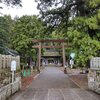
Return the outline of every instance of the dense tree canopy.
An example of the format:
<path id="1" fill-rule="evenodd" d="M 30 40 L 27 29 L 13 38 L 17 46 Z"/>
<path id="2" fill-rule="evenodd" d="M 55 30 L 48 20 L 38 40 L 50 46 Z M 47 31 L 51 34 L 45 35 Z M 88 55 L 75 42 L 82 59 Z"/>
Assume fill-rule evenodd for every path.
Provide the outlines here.
<path id="1" fill-rule="evenodd" d="M 9 46 L 10 40 L 11 28 L 12 24 L 12 20 L 10 16 L 3 16 L 5 17 L 0 17 L 0 46 L 5 47 Z"/>
<path id="2" fill-rule="evenodd" d="M 99 13 L 100 5 L 100 0 L 36 0 L 37 3 L 38 1 L 38 9 L 40 9 L 40 13 L 42 14 L 43 19 L 47 22 L 48 26 L 50 26 L 55 27 L 60 26 L 58 27 L 62 29 L 63 27 L 65 31 L 65 27 L 67 30 L 67 28 L 70 23 L 68 22 L 74 18 L 78 17 L 82 17 L 88 19 L 86 18 L 91 18 L 86 21 L 90 22 L 87 24 L 91 24 L 95 22 L 94 21 L 97 19 L 93 17 L 97 17 L 95 15 Z M 95 30 L 90 28 L 92 27 L 89 26 L 88 29 L 88 33 L 92 32 L 93 36 L 95 33 L 93 31 Z M 90 21 L 93 19 L 93 22 Z"/>
<path id="3" fill-rule="evenodd" d="M 23 17 L 16 19 L 15 24 L 13 28 L 12 44 L 13 48 L 13 49 L 17 50 L 20 54 L 22 56 L 26 58 L 29 57 L 31 57 L 35 59 L 37 56 L 36 57 L 36 52 L 33 48 L 32 50 L 32 44 L 33 46 L 32 41 L 34 39 L 40 39 L 45 37 L 44 30 L 45 32 L 45 24 L 40 20 L 42 19 L 40 19 L 36 16 L 23 16 Z"/>
<path id="4" fill-rule="evenodd" d="M 57 34 L 64 38 L 67 38 L 68 36 L 69 42 L 72 46 L 72 47 L 66 50 L 69 52 L 75 52 L 76 54 L 76 64 L 80 66 L 86 66 L 87 63 L 90 58 L 94 56 L 100 56 L 100 0 L 35 0 L 38 4 L 38 9 L 40 9 L 40 12 L 44 21 L 47 23 L 47 27 L 52 27 L 49 29 L 55 32 L 53 32 L 56 36 Z"/>
<path id="5" fill-rule="evenodd" d="M 17 5 L 21 6 L 21 0 L 0 0 L 0 3 L 3 3 L 7 5 L 8 6 L 12 5 L 16 6 Z"/>
<path id="6" fill-rule="evenodd" d="M 21 57 L 27 58 L 28 57 L 32 57 L 33 59 L 37 59 L 34 57 L 37 57 L 36 52 L 36 50 L 32 49 L 32 39 L 43 39 L 52 38 L 56 39 L 63 38 L 67 38 L 69 39 L 69 43 L 71 46 L 68 50 L 66 47 L 67 54 L 65 55 L 69 56 L 71 52 L 75 52 L 75 62 L 77 66 L 86 66 L 88 61 L 94 56 L 100 56 L 100 0 L 35 0 L 38 4 L 38 9 L 40 9 L 41 17 L 40 19 L 38 16 L 24 16 L 20 18 L 15 18 L 13 21 L 10 16 L 6 16 L 0 17 L 0 46 L 10 47 L 10 48 L 14 49 L 20 53 Z M 10 4 L 14 5 L 18 4 L 19 5 L 21 4 L 20 0 L 0 0 L 0 4 L 2 2 L 6 2 L 6 4 L 10 5 Z"/>
<path id="7" fill-rule="evenodd" d="M 10 16 L 4 16 L 0 17 L 0 48 L 1 46 L 0 50 L 3 47 L 4 48 L 8 47 L 14 50 L 18 51 L 22 58 L 23 56 L 24 60 L 24 61 L 29 57 L 33 57 L 31 58 L 36 59 L 37 55 L 36 50 L 34 49 L 32 49 L 32 44 L 33 46 L 32 41 L 34 39 L 42 39 L 46 37 L 45 30 L 46 32 L 46 26 L 44 22 L 39 18 L 37 18 L 39 17 L 34 15 L 32 16 L 24 16 L 20 18 L 18 18 L 16 17 L 13 21 Z M 0 53 L 2 53 L 1 51 Z"/>

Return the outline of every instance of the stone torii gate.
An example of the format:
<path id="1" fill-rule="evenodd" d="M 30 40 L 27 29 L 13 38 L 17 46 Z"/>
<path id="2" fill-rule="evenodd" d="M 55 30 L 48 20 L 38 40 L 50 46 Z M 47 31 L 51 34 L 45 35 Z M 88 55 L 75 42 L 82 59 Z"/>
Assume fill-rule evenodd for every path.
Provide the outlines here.
<path id="1" fill-rule="evenodd" d="M 65 43 L 69 44 L 68 43 L 66 39 L 61 39 L 57 40 L 53 39 L 49 39 L 47 40 L 35 40 L 31 41 L 34 43 L 38 43 L 39 44 L 31 47 L 39 49 L 38 50 L 38 69 L 40 72 L 41 60 L 41 50 L 44 48 L 57 48 L 62 49 L 63 65 L 64 68 L 66 62 L 65 51 L 65 45 L 66 47 Z M 57 46 L 49 46 L 41 45 L 45 43 L 50 43 L 50 42 L 54 43 L 58 43 L 61 45 Z"/>

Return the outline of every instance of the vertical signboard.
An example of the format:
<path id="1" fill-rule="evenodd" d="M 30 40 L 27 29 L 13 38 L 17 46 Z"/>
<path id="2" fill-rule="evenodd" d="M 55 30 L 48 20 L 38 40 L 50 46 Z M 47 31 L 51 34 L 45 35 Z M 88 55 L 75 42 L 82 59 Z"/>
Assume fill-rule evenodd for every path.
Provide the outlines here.
<path id="1" fill-rule="evenodd" d="M 12 77 L 12 84 L 14 81 L 15 77 L 15 73 L 14 73 L 16 70 L 16 61 L 14 60 L 12 60 L 11 65 Z"/>

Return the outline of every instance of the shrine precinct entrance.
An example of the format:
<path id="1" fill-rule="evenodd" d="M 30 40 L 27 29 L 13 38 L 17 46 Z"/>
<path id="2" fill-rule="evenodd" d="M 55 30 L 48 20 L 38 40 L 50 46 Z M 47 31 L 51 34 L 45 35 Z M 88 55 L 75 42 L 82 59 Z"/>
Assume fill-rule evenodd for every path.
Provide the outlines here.
<path id="1" fill-rule="evenodd" d="M 65 66 L 66 62 L 65 49 L 65 48 L 68 44 L 68 43 L 67 39 L 58 39 L 60 40 L 54 39 L 50 39 L 46 40 L 32 40 L 33 44 L 32 48 L 37 49 L 38 49 L 38 58 L 37 56 L 38 60 L 37 58 L 38 66 L 38 70 L 40 71 L 41 64 L 42 52 L 41 54 L 42 50 L 43 49 L 45 48 L 46 49 L 51 49 L 55 48 L 58 49 L 62 49 L 62 53 L 63 63 L 63 68 Z M 52 44 L 52 45 L 51 46 L 51 44 Z"/>

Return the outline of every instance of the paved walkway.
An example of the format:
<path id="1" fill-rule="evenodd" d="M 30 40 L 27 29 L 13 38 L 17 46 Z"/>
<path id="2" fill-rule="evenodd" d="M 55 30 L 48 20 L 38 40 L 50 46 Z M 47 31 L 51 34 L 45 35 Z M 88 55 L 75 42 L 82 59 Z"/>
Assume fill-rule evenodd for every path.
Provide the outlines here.
<path id="1" fill-rule="evenodd" d="M 70 80 L 68 76 L 66 75 L 56 67 L 46 67 L 40 74 L 32 83 L 25 91 L 22 91 L 16 94 L 9 99 L 10 100 L 100 100 L 100 96 L 92 92 L 81 89 L 74 83 Z"/>

